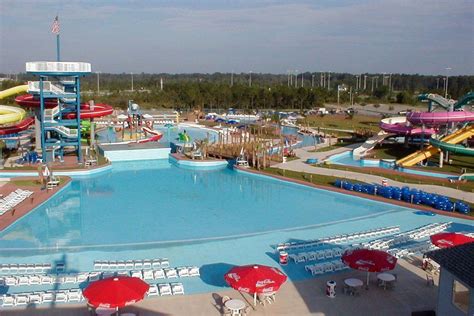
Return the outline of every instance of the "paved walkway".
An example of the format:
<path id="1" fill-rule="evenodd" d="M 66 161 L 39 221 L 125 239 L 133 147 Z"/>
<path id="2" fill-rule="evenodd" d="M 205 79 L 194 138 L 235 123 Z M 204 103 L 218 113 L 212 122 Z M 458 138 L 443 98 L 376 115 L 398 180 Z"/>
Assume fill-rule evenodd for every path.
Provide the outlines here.
<path id="1" fill-rule="evenodd" d="M 350 150 L 361 145 L 362 144 L 354 144 L 349 146 L 339 148 L 325 152 L 308 152 L 308 150 L 313 150 L 314 146 L 295 150 L 296 155 L 301 158 L 292 161 L 275 165 L 273 167 L 281 169 L 329 176 L 345 178 L 356 180 L 369 183 L 381 183 L 384 178 L 379 176 L 349 171 L 334 169 L 330 169 L 312 166 L 305 163 L 307 158 L 316 158 L 321 161 L 332 155 Z M 452 198 L 474 203 L 474 193 L 470 193 L 465 191 L 459 190 L 452 188 L 435 185 L 419 184 L 398 182 L 398 181 L 387 179 L 389 185 L 402 187 L 407 185 L 411 187 L 423 190 L 427 192 L 445 195 Z"/>
<path id="2" fill-rule="evenodd" d="M 328 316 L 347 315 L 359 316 L 372 315 L 381 315 L 388 316 L 409 315 L 414 311 L 435 310 L 438 290 L 437 286 L 426 286 L 425 272 L 417 267 L 403 260 L 399 260 L 396 268 L 393 272 L 397 274 L 397 281 L 394 290 L 386 290 L 376 286 L 376 274 L 372 273 L 370 277 L 370 290 L 360 289 L 360 296 L 351 296 L 343 294 L 342 287 L 344 279 L 354 277 L 365 280 L 367 275 L 364 271 L 348 270 L 344 272 L 330 274 L 320 277 L 298 282 L 286 282 L 277 294 L 275 303 L 264 307 L 260 305 L 250 311 L 249 316 L 292 315 L 324 315 Z M 222 288 L 220 292 L 202 294 L 151 298 L 130 306 L 121 309 L 120 313 L 131 312 L 136 313 L 140 316 L 173 315 L 223 315 L 221 300 L 223 295 L 242 300 L 249 306 L 252 302 L 252 298 L 246 294 L 242 295 L 237 291 L 227 288 Z M 52 316 L 67 315 L 71 316 L 82 315 L 89 315 L 85 303 L 80 304 L 60 304 L 56 306 L 39 307 L 32 304 L 25 307 L 1 311 L 1 316 L 45 315 Z M 335 280 L 337 284 L 335 298 L 328 298 L 325 294 L 326 281 Z"/>

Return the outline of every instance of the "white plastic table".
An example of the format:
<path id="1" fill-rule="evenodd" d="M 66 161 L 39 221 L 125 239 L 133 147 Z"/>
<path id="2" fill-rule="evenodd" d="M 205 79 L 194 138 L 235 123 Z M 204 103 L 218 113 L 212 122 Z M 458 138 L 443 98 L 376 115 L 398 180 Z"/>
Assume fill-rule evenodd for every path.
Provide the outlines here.
<path id="1" fill-rule="evenodd" d="M 395 276 L 389 273 L 381 273 L 377 275 L 377 278 L 382 281 L 386 282 L 390 282 L 395 281 Z"/>
<path id="2" fill-rule="evenodd" d="M 345 279 L 344 282 L 347 286 L 352 287 L 359 287 L 363 286 L 363 281 L 359 279 L 355 278 L 347 278 L 349 279 Z"/>
<path id="3" fill-rule="evenodd" d="M 383 284 L 384 289 L 386 289 L 386 286 L 388 282 L 392 282 L 396 280 L 395 276 L 389 273 L 381 273 L 377 275 L 377 278 L 382 281 L 382 286 Z"/>
<path id="4" fill-rule="evenodd" d="M 95 309 L 96 316 L 97 315 L 104 316 L 108 316 L 113 314 L 117 312 L 117 309 L 113 308 L 112 308 L 99 307 Z"/>
<path id="5" fill-rule="evenodd" d="M 232 311 L 232 315 L 240 315 L 240 311 L 244 309 L 246 305 L 245 304 L 242 300 L 236 299 L 232 299 L 227 301 L 226 301 L 224 305 L 230 310 Z"/>

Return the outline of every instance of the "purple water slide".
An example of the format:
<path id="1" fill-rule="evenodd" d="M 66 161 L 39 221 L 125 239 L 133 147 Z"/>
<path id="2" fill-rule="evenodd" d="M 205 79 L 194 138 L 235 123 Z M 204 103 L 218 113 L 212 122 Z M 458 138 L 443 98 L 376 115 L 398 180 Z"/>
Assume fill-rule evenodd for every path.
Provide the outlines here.
<path id="1" fill-rule="evenodd" d="M 437 130 L 433 128 L 425 128 L 424 130 L 420 127 L 415 127 L 408 122 L 407 121 L 406 117 L 394 117 L 390 118 L 384 119 L 380 121 L 380 128 L 386 132 L 395 134 L 400 135 L 418 135 L 422 134 L 429 135 L 436 134 Z"/>
<path id="2" fill-rule="evenodd" d="M 407 114 L 407 119 L 410 123 L 418 125 L 422 125 L 423 124 L 431 126 L 441 125 L 449 123 L 458 123 L 469 122 L 474 121 L 474 112 L 462 111 L 456 111 L 452 112 L 411 112 Z"/>

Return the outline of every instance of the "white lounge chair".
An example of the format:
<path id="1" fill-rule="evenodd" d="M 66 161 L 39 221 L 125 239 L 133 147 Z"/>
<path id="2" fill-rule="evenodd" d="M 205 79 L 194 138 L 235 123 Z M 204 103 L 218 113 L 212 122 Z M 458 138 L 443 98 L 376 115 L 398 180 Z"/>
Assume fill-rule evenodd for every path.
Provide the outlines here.
<path id="1" fill-rule="evenodd" d="M 92 272 L 90 273 L 89 274 L 89 282 L 92 282 L 100 280 L 101 274 L 100 272 Z"/>
<path id="2" fill-rule="evenodd" d="M 17 285 L 20 286 L 25 285 L 29 285 L 29 276 L 25 275 L 22 275 L 18 277 L 18 281 Z"/>
<path id="3" fill-rule="evenodd" d="M 16 305 L 15 297 L 11 295 L 5 294 L 2 298 L 2 307 L 12 307 Z"/>
<path id="4" fill-rule="evenodd" d="M 127 260 L 125 263 L 125 269 L 130 271 L 131 270 L 135 269 L 134 268 L 134 262 L 131 260 Z"/>
<path id="5" fill-rule="evenodd" d="M 67 274 L 64 279 L 64 283 L 67 284 L 73 284 L 77 283 L 77 275 L 75 274 Z"/>
<path id="6" fill-rule="evenodd" d="M 42 304 L 42 298 L 40 294 L 36 292 L 32 293 L 27 293 L 29 304 Z"/>
<path id="7" fill-rule="evenodd" d="M 162 269 L 158 269 L 154 271 L 154 279 L 164 279 L 166 277 L 165 274 L 164 270 Z"/>
<path id="8" fill-rule="evenodd" d="M 51 291 L 46 291 L 48 292 L 44 292 L 41 296 L 42 296 L 41 298 L 43 303 L 50 303 L 54 301 L 55 297 L 55 293 Z"/>
<path id="9" fill-rule="evenodd" d="M 133 271 L 131 272 L 131 276 L 134 277 L 138 278 L 143 279 L 143 274 L 141 270 L 137 271 Z"/>
<path id="10" fill-rule="evenodd" d="M 57 291 L 55 294 L 55 302 L 57 302 L 64 303 L 68 301 L 67 291 Z"/>
<path id="11" fill-rule="evenodd" d="M 22 294 L 15 294 L 15 305 L 18 306 L 22 306 L 27 305 L 29 301 L 28 299 L 28 295 L 24 294 L 20 293 Z"/>
<path id="12" fill-rule="evenodd" d="M 172 268 L 167 268 L 169 269 L 164 269 L 166 278 L 177 278 L 178 276 L 176 269 Z"/>
<path id="13" fill-rule="evenodd" d="M 143 260 L 143 269 L 151 269 L 152 267 L 152 261 L 148 259 L 144 259 L 146 260 Z"/>
<path id="14" fill-rule="evenodd" d="M 188 270 L 189 272 L 189 276 L 193 277 L 194 276 L 200 276 L 200 272 L 199 267 L 193 266 L 194 267 L 189 267 Z"/>
<path id="15" fill-rule="evenodd" d="M 169 260 L 166 258 L 162 258 L 161 261 L 161 267 L 164 268 L 168 268 L 169 266 Z"/>
<path id="16" fill-rule="evenodd" d="M 162 283 L 164 284 L 158 284 L 158 285 L 160 296 L 172 295 L 171 288 L 170 284 L 166 283 Z"/>
<path id="17" fill-rule="evenodd" d="M 182 283 L 171 283 L 172 294 L 175 295 L 184 295 L 184 288 Z"/>
<path id="18" fill-rule="evenodd" d="M 53 277 L 50 275 L 42 275 L 41 277 L 40 275 L 40 280 L 41 284 L 53 284 Z"/>
<path id="19" fill-rule="evenodd" d="M 41 284 L 41 280 L 40 276 L 36 275 L 30 275 L 29 278 L 29 285 L 37 285 Z"/>
<path id="20" fill-rule="evenodd" d="M 159 293 L 158 288 L 156 284 L 152 284 L 151 286 L 150 284 L 149 290 L 147 292 L 147 296 L 151 297 L 152 296 L 159 296 Z"/>
<path id="21" fill-rule="evenodd" d="M 176 269 L 179 277 L 188 277 L 189 275 L 189 271 L 187 267 L 180 267 L 176 268 Z"/>
<path id="22" fill-rule="evenodd" d="M 78 302 L 82 301 L 82 292 L 78 289 L 72 289 L 67 292 L 67 298 L 68 302 Z"/>
<path id="23" fill-rule="evenodd" d="M 5 278 L 4 276 L 4 281 L 6 286 L 16 286 L 18 283 L 18 278 L 14 276 L 6 276 Z"/>
<path id="24" fill-rule="evenodd" d="M 154 278 L 153 270 L 144 270 L 143 273 L 143 279 L 146 280 L 153 280 Z"/>

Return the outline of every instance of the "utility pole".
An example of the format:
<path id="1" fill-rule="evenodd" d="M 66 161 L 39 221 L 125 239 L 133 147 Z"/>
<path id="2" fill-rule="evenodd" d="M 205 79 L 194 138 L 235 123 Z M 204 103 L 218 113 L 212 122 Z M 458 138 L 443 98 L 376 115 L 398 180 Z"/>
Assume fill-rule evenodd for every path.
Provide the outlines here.
<path id="1" fill-rule="evenodd" d="M 446 78 L 445 93 L 445 97 L 447 100 L 448 92 L 448 86 L 449 74 L 449 70 L 453 69 L 449 67 L 445 68 L 446 70 Z"/>
<path id="2" fill-rule="evenodd" d="M 100 75 L 99 77 L 100 72 L 98 71 L 96 72 L 97 78 L 97 94 L 100 95 Z"/>

